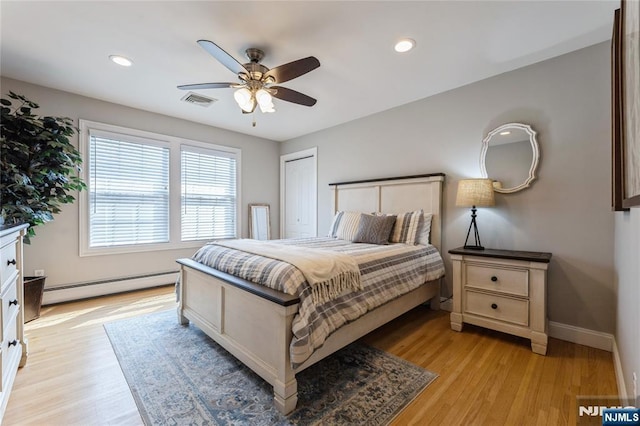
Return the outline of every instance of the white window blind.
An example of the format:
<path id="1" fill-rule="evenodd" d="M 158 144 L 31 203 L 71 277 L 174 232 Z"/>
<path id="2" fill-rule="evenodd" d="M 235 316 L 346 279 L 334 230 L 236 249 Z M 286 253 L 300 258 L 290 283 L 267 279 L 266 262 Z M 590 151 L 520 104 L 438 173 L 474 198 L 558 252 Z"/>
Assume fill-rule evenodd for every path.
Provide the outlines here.
<path id="1" fill-rule="evenodd" d="M 181 198 L 182 202 L 181 211 L 181 241 L 188 241 L 210 239 L 235 238 L 237 229 L 236 176 L 237 159 L 234 153 L 199 148 L 187 146 L 181 146 Z"/>
<path id="2" fill-rule="evenodd" d="M 120 138 L 117 134 L 106 135 L 102 132 L 89 134 L 89 247 L 104 247 L 139 244 L 164 243 L 169 242 L 169 148 L 155 143 L 134 142 Z"/>

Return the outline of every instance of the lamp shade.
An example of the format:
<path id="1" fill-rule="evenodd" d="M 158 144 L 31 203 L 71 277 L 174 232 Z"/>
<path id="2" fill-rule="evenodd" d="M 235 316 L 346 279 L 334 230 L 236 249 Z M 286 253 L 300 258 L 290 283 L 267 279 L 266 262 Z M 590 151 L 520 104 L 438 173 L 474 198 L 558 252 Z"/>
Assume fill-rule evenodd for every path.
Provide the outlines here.
<path id="1" fill-rule="evenodd" d="M 463 207 L 482 207 L 493 206 L 495 203 L 493 184 L 492 179 L 464 179 L 459 181 L 458 185 L 456 201 L 456 206 Z"/>

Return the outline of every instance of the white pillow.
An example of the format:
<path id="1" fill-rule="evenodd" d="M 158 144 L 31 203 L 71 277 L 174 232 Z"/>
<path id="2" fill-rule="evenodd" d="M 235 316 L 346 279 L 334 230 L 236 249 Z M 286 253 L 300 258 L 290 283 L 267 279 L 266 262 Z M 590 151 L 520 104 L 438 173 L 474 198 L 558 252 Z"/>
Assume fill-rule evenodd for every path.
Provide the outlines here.
<path id="1" fill-rule="evenodd" d="M 433 214 L 431 213 L 424 213 L 422 227 L 420 231 L 418 236 L 417 243 L 422 245 L 426 245 L 430 244 L 430 235 L 431 225 Z"/>

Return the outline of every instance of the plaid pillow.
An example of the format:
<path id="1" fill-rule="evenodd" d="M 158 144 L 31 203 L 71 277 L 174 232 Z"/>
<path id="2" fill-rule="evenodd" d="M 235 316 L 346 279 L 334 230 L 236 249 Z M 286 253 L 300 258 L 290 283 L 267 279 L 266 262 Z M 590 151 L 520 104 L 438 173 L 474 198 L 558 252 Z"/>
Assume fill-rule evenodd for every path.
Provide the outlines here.
<path id="1" fill-rule="evenodd" d="M 396 221 L 390 236 L 389 241 L 393 243 L 403 243 L 411 245 L 417 244 L 424 219 L 423 216 L 423 209 L 415 211 L 399 214 L 396 217 Z M 388 214 L 382 213 L 375 213 L 379 216 L 388 216 Z"/>
<path id="2" fill-rule="evenodd" d="M 362 213 L 349 211 L 338 211 L 334 217 L 328 236 L 349 241 L 353 241 L 358 229 Z"/>

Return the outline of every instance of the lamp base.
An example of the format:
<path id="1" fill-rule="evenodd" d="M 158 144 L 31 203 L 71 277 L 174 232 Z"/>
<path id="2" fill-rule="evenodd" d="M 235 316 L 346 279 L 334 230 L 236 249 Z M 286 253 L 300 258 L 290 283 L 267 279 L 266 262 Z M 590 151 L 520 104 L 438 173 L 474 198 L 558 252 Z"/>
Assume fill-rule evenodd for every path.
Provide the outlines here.
<path id="1" fill-rule="evenodd" d="M 476 209 L 475 204 L 471 210 L 472 214 L 471 215 L 471 222 L 469 227 L 463 248 L 471 250 L 484 250 L 484 248 L 481 244 L 476 222 Z M 468 244 L 470 235 L 473 229 L 474 239 L 473 244 Z"/>

